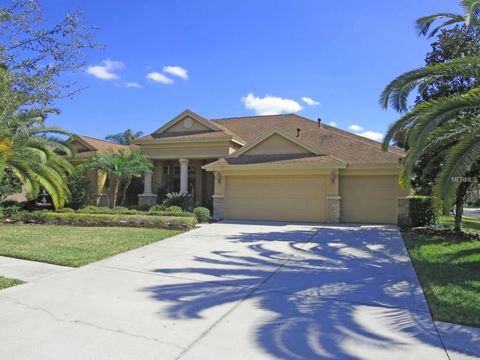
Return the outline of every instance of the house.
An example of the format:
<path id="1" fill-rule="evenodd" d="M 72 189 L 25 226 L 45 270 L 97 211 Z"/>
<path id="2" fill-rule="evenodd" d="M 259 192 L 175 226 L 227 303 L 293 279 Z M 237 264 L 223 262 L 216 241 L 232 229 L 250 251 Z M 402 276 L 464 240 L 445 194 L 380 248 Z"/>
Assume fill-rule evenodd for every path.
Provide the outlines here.
<path id="1" fill-rule="evenodd" d="M 382 151 L 378 142 L 294 114 L 212 119 L 207 119 L 193 112 L 186 110 L 151 134 L 135 140 L 135 146 L 152 160 L 154 170 L 144 176 L 144 192 L 139 195 L 139 204 L 154 204 L 157 200 L 157 193 L 171 191 L 189 192 L 197 203 L 213 208 L 214 217 L 220 219 L 270 220 L 317 222 L 342 222 L 396 224 L 403 221 L 407 214 L 407 192 L 398 185 L 398 179 L 404 154 L 403 150 L 391 146 L 387 151 Z M 89 144 L 99 146 L 86 138 L 85 147 Z"/>

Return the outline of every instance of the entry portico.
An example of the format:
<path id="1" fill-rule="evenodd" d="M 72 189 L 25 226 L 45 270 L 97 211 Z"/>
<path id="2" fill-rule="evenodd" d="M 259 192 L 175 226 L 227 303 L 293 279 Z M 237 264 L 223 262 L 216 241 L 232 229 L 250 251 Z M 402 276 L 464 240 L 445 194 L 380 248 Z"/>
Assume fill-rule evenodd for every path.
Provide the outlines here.
<path id="1" fill-rule="evenodd" d="M 136 140 L 135 144 L 140 145 L 141 151 L 151 159 L 153 166 L 153 172 L 145 174 L 144 183 L 144 192 L 139 195 L 139 205 L 152 205 L 156 203 L 158 194 L 172 192 L 190 193 L 197 204 L 211 205 L 214 185 L 214 175 L 202 169 L 203 166 L 219 159 L 224 158 L 244 145 L 245 143 L 225 128 L 217 125 L 188 110 L 186 110 L 169 122 L 151 134 Z"/>

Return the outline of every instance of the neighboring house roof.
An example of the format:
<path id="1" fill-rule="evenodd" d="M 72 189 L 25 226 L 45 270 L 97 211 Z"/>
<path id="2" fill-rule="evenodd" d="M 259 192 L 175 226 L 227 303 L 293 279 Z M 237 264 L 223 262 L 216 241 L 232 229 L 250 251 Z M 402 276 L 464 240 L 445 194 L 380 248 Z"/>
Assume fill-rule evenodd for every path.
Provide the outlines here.
<path id="1" fill-rule="evenodd" d="M 274 127 L 280 128 L 293 136 L 297 137 L 297 129 L 300 129 L 299 140 L 308 145 L 312 148 L 316 149 L 317 153 L 329 154 L 349 163 L 398 163 L 401 158 L 405 155 L 404 151 L 398 148 L 391 147 L 385 152 L 381 150 L 381 143 L 330 126 L 313 121 L 295 114 L 287 114 L 285 115 L 273 115 L 229 118 L 216 119 L 210 120 L 228 129 L 247 142 L 254 140 L 258 135 L 263 133 Z"/>
<path id="2" fill-rule="evenodd" d="M 91 150 L 97 151 L 116 150 L 123 150 L 128 149 L 132 146 L 127 145 L 123 145 L 110 142 L 110 141 L 94 138 L 89 136 L 79 135 L 74 135 L 73 138 L 79 139 L 86 144 L 91 148 Z"/>
<path id="3" fill-rule="evenodd" d="M 116 144 L 105 140 L 94 138 L 89 136 L 74 134 L 69 141 L 71 143 L 76 141 L 85 147 L 82 151 L 78 151 L 75 155 L 74 159 L 83 159 L 91 157 L 95 155 L 99 152 L 108 151 L 112 151 L 114 152 L 122 150 L 130 150 L 138 147 L 135 145 L 126 145 Z"/>

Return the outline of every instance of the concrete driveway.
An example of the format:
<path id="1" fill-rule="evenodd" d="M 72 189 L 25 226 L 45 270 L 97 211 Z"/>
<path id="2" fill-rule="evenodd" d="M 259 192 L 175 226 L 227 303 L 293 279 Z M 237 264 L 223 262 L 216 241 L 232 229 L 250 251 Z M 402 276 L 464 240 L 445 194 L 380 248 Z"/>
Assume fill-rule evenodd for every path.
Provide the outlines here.
<path id="1" fill-rule="evenodd" d="M 480 219 L 480 208 L 464 208 L 464 215 L 467 216 L 472 217 L 478 219 Z"/>
<path id="2" fill-rule="evenodd" d="M 0 359 L 72 360 L 111 359 L 276 359 L 448 359 L 446 351 L 428 311 L 426 302 L 398 231 L 394 227 L 325 226 L 260 223 L 223 223 L 204 226 L 184 234 L 71 271 L 50 276 L 37 281 L 0 291 Z M 451 359 L 468 358 L 465 354 L 448 347 Z"/>

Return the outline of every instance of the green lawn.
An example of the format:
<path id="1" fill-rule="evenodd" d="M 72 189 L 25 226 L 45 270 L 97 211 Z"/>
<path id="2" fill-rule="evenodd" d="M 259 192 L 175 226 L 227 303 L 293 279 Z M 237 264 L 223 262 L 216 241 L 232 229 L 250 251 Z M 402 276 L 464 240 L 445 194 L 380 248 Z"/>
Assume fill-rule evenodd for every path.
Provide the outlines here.
<path id="1" fill-rule="evenodd" d="M 403 236 L 431 309 L 434 319 L 460 324 L 480 327 L 480 240 L 463 240 L 460 236 L 455 238 L 446 236 L 414 233 L 404 233 Z"/>
<path id="2" fill-rule="evenodd" d="M 13 224 L 11 225 L 0 225 L 0 255 L 74 267 L 78 267 L 135 248 L 167 238 L 180 233 L 182 231 L 174 230 L 144 228 L 108 227 L 86 227 L 43 225 L 23 225 Z"/>
<path id="3" fill-rule="evenodd" d="M 470 217 L 466 216 L 462 216 L 462 229 L 465 231 L 479 232 L 480 230 L 480 219 Z M 441 216 L 440 219 L 440 224 L 448 225 L 449 227 L 453 227 L 454 225 L 454 217 L 450 215 L 448 216 Z"/>
<path id="4" fill-rule="evenodd" d="M 24 283 L 22 281 L 14 279 L 6 278 L 2 276 L 0 276 L 0 289 L 2 289 L 10 287 Z"/>

